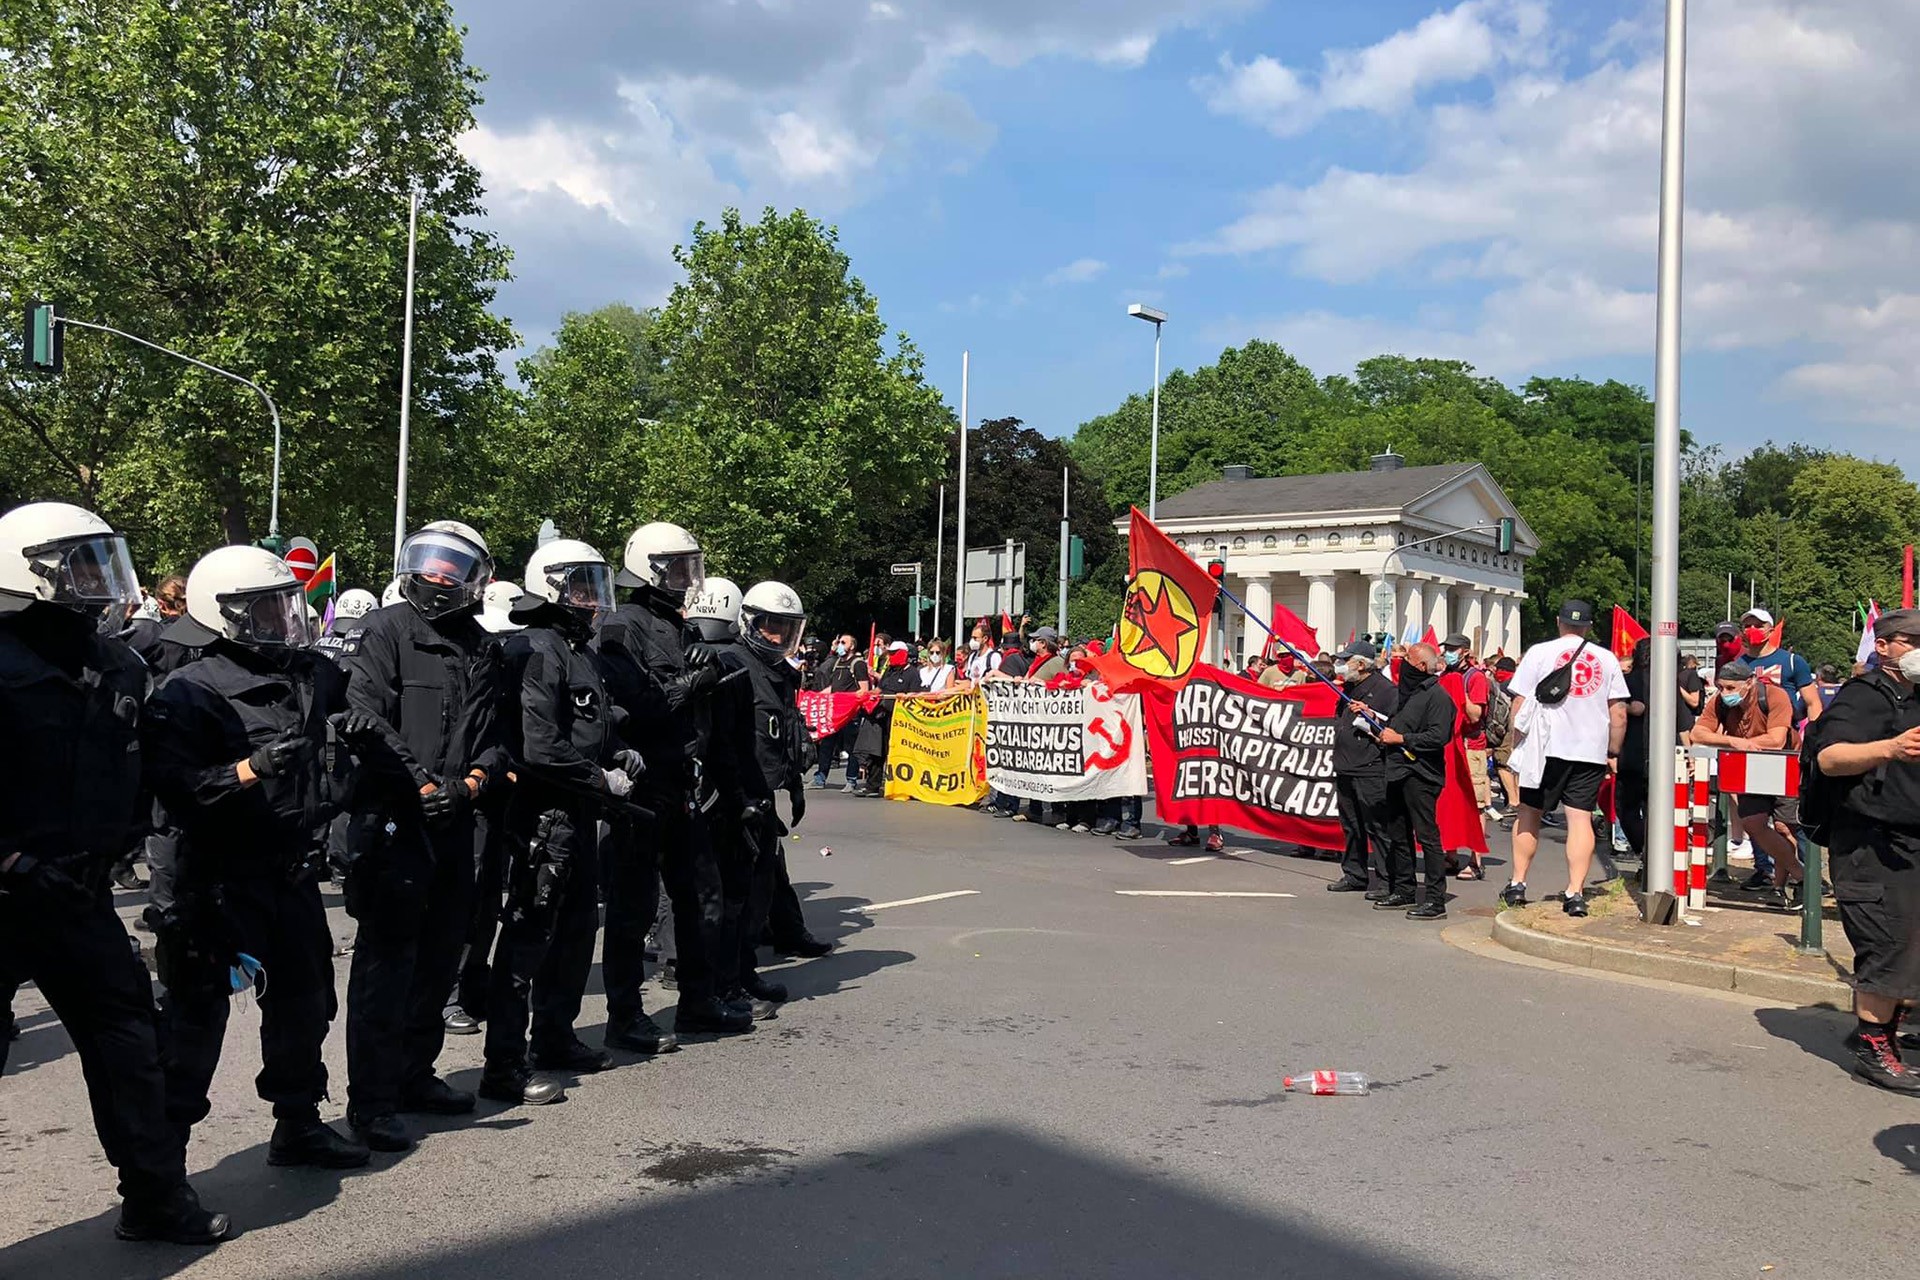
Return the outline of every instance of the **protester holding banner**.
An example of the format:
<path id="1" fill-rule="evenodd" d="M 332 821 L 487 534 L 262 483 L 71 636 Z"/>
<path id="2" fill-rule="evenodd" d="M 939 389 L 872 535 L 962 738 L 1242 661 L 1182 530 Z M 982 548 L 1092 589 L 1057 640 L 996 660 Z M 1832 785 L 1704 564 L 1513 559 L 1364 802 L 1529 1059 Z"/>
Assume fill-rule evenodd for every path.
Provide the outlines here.
<path id="1" fill-rule="evenodd" d="M 1386 886 L 1389 878 L 1385 860 L 1390 844 L 1385 774 L 1385 749 L 1376 733 L 1369 731 L 1364 713 L 1358 712 L 1335 721 L 1332 758 L 1341 827 L 1345 837 L 1341 878 L 1329 884 L 1328 891 L 1372 893 L 1370 871 Z M 1343 666 L 1346 696 L 1384 719 L 1398 711 L 1399 694 L 1393 682 L 1377 669 L 1378 649 L 1363 640 L 1347 647 L 1337 658 Z M 1374 897 L 1385 898 L 1389 891 L 1383 887 Z"/>
<path id="2" fill-rule="evenodd" d="M 1447 849 L 1439 824 L 1439 804 L 1446 783 L 1448 746 L 1457 739 L 1458 714 L 1453 698 L 1438 678 L 1443 665 L 1435 647 L 1423 643 L 1412 646 L 1401 666 L 1398 683 L 1401 704 L 1378 735 L 1385 750 L 1385 778 L 1389 828 L 1388 895 L 1375 903 L 1375 909 L 1405 908 L 1409 919 L 1434 920 L 1445 918 L 1448 892 Z M 1426 894 L 1424 903 L 1416 905 L 1413 841 L 1417 840 L 1421 850 Z"/>

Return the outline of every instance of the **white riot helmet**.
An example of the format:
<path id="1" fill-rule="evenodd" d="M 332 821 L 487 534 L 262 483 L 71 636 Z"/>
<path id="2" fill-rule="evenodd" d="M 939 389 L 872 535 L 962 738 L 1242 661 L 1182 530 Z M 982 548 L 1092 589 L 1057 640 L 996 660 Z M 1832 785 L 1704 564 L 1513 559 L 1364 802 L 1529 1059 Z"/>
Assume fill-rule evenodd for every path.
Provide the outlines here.
<path id="1" fill-rule="evenodd" d="M 364 617 L 379 606 L 375 597 L 366 589 L 355 588 L 342 592 L 335 605 L 335 620 L 354 620 Z"/>
<path id="2" fill-rule="evenodd" d="M 513 622 L 509 615 L 524 593 L 518 585 L 504 579 L 489 584 L 484 591 L 482 608 L 477 620 L 483 629 L 498 634 L 514 632 L 522 629 L 521 625 Z"/>
<path id="3" fill-rule="evenodd" d="M 724 643 L 738 639 L 741 616 L 742 595 L 738 586 L 728 578 L 707 578 L 697 589 L 687 594 L 686 617 L 706 643 Z"/>
<path id="4" fill-rule="evenodd" d="M 118 625 L 129 607 L 140 602 L 140 591 L 125 541 L 100 516 L 68 503 L 45 502 L 23 505 L 0 517 L 0 614 L 18 613 L 37 601 L 56 604 L 95 619 L 111 618 Z"/>
<path id="5" fill-rule="evenodd" d="M 471 527 L 455 520 L 433 521 L 402 542 L 397 570 L 401 593 L 424 618 L 435 619 L 477 606 L 493 573 L 493 561 L 484 539 Z"/>
<path id="6" fill-rule="evenodd" d="M 614 603 L 613 574 L 610 566 L 600 552 L 584 542 L 568 539 L 556 539 L 539 547 L 528 562 L 525 583 L 526 594 L 548 603 L 558 605 L 588 618 L 612 608 Z"/>
<path id="7" fill-rule="evenodd" d="M 304 590 L 283 559 L 259 547 L 237 545 L 218 548 L 200 559 L 187 576 L 186 617 L 210 634 L 253 649 L 301 648 L 311 643 L 312 636 Z"/>
<path id="8" fill-rule="evenodd" d="M 740 625 L 746 645 L 771 660 L 778 661 L 792 657 L 799 649 L 805 633 L 806 615 L 800 596 L 789 586 L 775 580 L 755 584 L 743 597 L 740 613 Z"/>
<path id="9" fill-rule="evenodd" d="M 380 598 L 381 607 L 389 607 L 403 601 L 402 583 L 396 578 L 384 588 Z"/>
<path id="10" fill-rule="evenodd" d="M 652 586 L 677 602 L 683 603 L 688 596 L 699 591 L 704 580 L 704 556 L 699 544 L 687 530 L 674 524 L 657 522 L 641 526 L 627 540 L 623 557 L 623 567 L 617 579 L 618 585 L 625 587 Z"/>

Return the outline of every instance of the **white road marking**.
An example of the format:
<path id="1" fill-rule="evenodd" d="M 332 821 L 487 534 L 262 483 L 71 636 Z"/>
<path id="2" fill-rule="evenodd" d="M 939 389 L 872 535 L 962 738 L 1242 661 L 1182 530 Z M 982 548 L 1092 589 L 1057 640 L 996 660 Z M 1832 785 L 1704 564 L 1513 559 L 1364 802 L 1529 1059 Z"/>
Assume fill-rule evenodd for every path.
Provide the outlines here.
<path id="1" fill-rule="evenodd" d="M 1173 897 L 1275 898 L 1295 898 L 1296 894 L 1281 892 L 1222 891 L 1162 890 L 1115 890 L 1116 894 L 1124 896 Z"/>
<path id="2" fill-rule="evenodd" d="M 1182 866 L 1224 859 L 1230 855 L 1222 853 L 1175 859 L 1170 861 L 1165 865 L 1174 866 Z"/>
<path id="3" fill-rule="evenodd" d="M 980 891 L 968 889 L 964 890 L 952 891 L 881 903 L 874 903 L 844 909 L 844 913 L 852 914 L 876 911 L 894 907 L 915 905 L 964 896 L 977 895 Z"/>

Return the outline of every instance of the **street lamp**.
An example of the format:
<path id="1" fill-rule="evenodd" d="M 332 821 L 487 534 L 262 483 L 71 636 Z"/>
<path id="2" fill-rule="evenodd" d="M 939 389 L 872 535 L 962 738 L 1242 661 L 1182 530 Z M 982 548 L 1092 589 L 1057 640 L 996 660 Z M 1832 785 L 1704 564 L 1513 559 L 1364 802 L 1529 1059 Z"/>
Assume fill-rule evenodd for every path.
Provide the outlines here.
<path id="1" fill-rule="evenodd" d="M 1152 323 L 1155 331 L 1151 429 L 1149 490 L 1149 520 L 1157 516 L 1158 417 L 1160 382 L 1160 344 L 1162 327 L 1168 318 L 1165 312 L 1135 302 L 1128 307 L 1128 315 Z"/>
<path id="2" fill-rule="evenodd" d="M 1642 497 L 1643 465 L 1647 456 L 1655 447 L 1654 442 L 1643 442 L 1637 446 L 1636 459 L 1636 532 L 1634 600 L 1633 610 L 1637 620 L 1641 615 L 1642 550 L 1645 540 Z"/>

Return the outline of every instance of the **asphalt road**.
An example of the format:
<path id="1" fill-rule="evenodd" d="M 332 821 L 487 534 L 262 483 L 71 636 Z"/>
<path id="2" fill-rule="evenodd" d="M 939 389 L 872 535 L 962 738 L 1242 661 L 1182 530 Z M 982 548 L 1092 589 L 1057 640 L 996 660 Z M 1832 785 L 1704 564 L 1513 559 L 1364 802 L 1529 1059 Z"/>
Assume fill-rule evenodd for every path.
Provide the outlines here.
<path id="1" fill-rule="evenodd" d="M 781 970 L 797 998 L 756 1032 L 583 1080 L 559 1107 L 482 1110 L 469 1121 L 433 1124 L 416 1150 L 347 1176 L 267 1167 L 268 1111 L 254 1096 L 258 1010 L 237 1010 L 209 1119 L 189 1156 L 203 1199 L 230 1212 L 242 1234 L 212 1253 L 115 1243 L 113 1177 L 94 1141 L 76 1058 L 32 990 L 17 1005 L 27 1029 L 0 1089 L 0 1278 L 323 1277 L 344 1280 L 558 1277 L 1286 1276 L 1392 1280 L 1447 1276 L 1823 1276 L 1910 1271 L 1920 1156 L 1920 1104 L 1853 1084 L 1840 1064 L 1841 1016 L 1502 961 L 1443 941 L 1442 931 L 1322 890 L 1332 866 L 1266 852 L 1171 866 L 1194 851 L 1071 836 L 963 812 L 821 794 L 789 857 L 815 931 L 842 942 L 834 955 Z M 1322 1066 L 1366 1071 L 1381 1085 L 1366 1099 L 1283 1094 L 1283 1074 Z M 1492 883 L 1457 885 L 1453 933 L 1490 915 Z M 475 1081 L 479 1042 L 454 1039 L 442 1064 L 457 1084 Z M 1292 897 L 1146 897 L 1128 890 L 1288 894 Z M 581 1030 L 594 1042 L 605 1012 L 595 988 Z M 335 1023 L 328 1056 L 343 1095 L 342 1027 Z"/>

